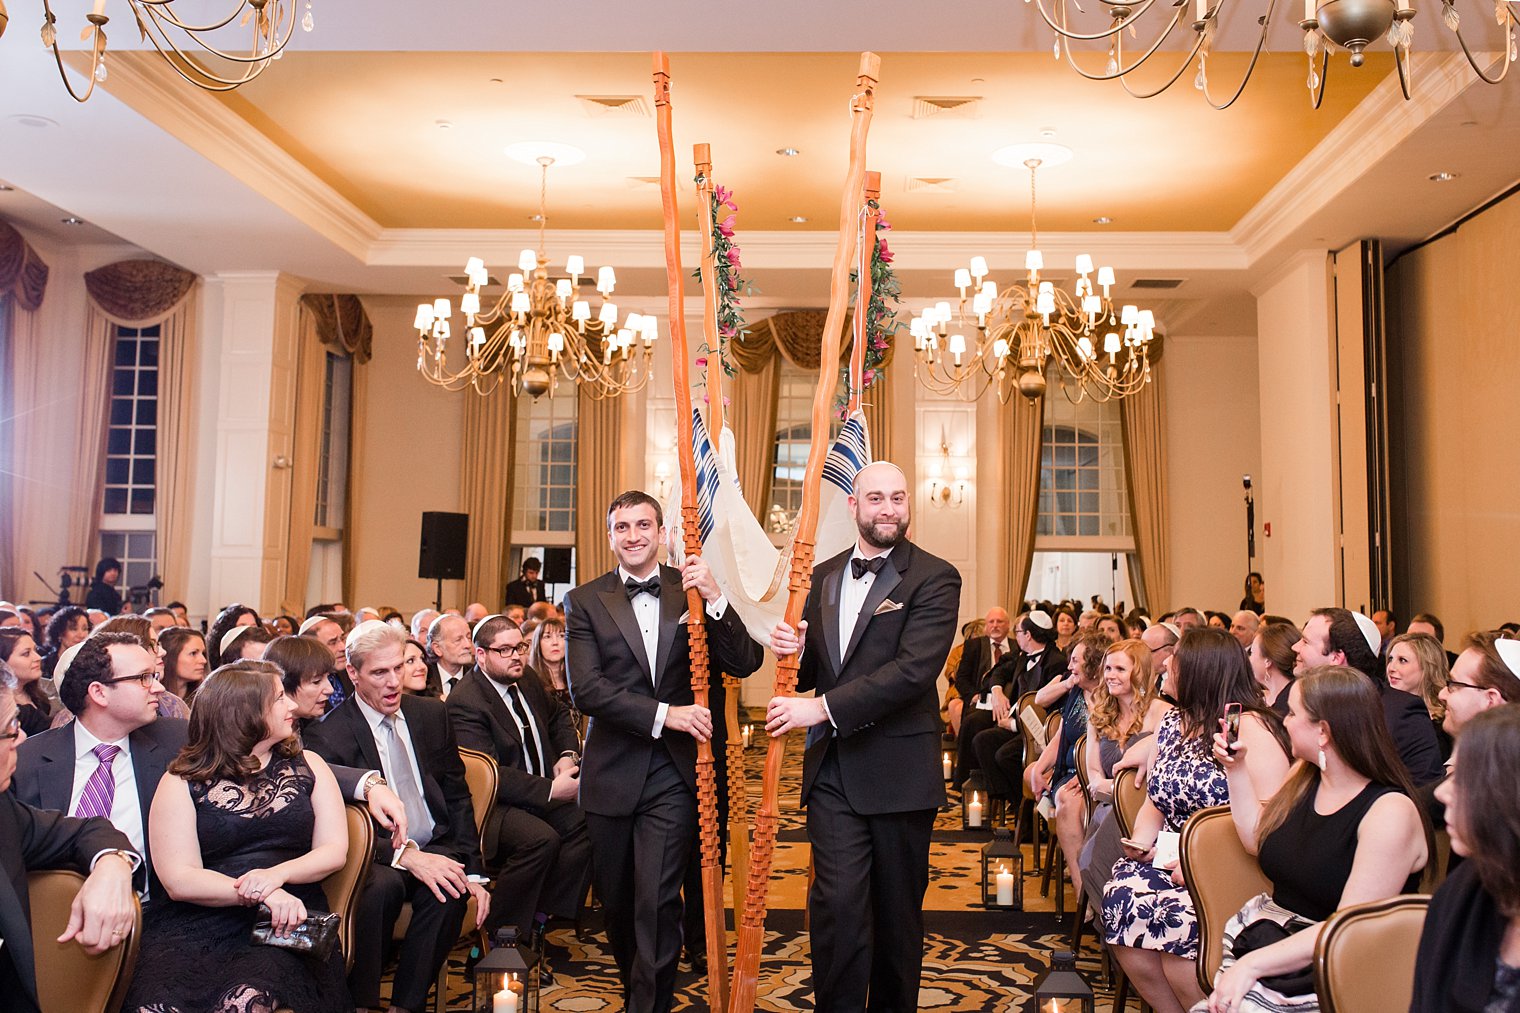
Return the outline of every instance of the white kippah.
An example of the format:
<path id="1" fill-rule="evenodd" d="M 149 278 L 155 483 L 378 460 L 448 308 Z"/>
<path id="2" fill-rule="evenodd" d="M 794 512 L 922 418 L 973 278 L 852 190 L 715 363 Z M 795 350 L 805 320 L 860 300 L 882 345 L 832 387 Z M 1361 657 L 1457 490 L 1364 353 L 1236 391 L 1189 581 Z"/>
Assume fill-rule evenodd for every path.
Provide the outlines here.
<path id="1" fill-rule="evenodd" d="M 54 670 L 53 678 L 55 690 L 60 689 L 70 667 L 73 661 L 81 649 L 84 642 L 81 642 L 63 650 L 60 654 Z"/>
<path id="2" fill-rule="evenodd" d="M 1051 616 L 1043 610 L 1036 609 L 1028 613 L 1026 617 L 1032 624 L 1044 630 L 1052 629 L 1054 624 Z"/>
<path id="3" fill-rule="evenodd" d="M 232 646 L 241 635 L 249 629 L 251 629 L 251 625 L 241 625 L 233 627 L 225 632 L 222 637 L 219 646 L 219 653 L 224 656 L 229 652 Z"/>
<path id="4" fill-rule="evenodd" d="M 1172 634 L 1176 639 L 1180 640 L 1182 633 L 1181 629 L 1174 623 L 1170 622 L 1164 622 L 1159 624 L 1163 628 Z"/>
<path id="5" fill-rule="evenodd" d="M 1509 639 L 1498 639 L 1494 641 L 1494 646 L 1507 668 L 1518 678 L 1520 678 L 1520 641 Z"/>
<path id="6" fill-rule="evenodd" d="M 379 620 L 366 620 L 356 625 L 347 636 L 345 643 L 346 648 L 354 643 L 356 638 L 376 628 L 393 629 L 389 625 Z"/>
<path id="7" fill-rule="evenodd" d="M 1375 623 L 1368 617 L 1358 611 L 1352 611 L 1352 615 L 1370 649 L 1374 655 L 1378 654 L 1381 646 L 1381 635 Z"/>
<path id="8" fill-rule="evenodd" d="M 325 614 L 319 613 L 306 619 L 301 625 L 298 630 L 298 635 L 304 635 L 314 628 L 318 624 L 325 621 L 333 621 Z"/>
<path id="9" fill-rule="evenodd" d="M 505 616 L 498 614 L 492 614 L 484 617 L 475 624 L 471 631 L 471 638 L 472 642 L 477 638 L 482 627 L 491 620 L 497 618 L 505 618 Z"/>

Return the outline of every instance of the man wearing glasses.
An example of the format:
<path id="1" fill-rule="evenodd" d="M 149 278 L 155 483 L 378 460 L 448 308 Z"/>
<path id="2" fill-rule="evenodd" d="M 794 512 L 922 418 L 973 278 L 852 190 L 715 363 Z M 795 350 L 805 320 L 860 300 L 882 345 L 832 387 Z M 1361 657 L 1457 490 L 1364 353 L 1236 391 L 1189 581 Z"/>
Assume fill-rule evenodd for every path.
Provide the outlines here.
<path id="1" fill-rule="evenodd" d="M 447 700 L 447 709 L 461 747 L 476 749 L 494 757 L 499 765 L 498 803 L 482 834 L 486 866 L 497 871 L 489 929 L 514 924 L 526 934 L 533 928 L 536 913 L 571 918 L 584 894 L 590 856 L 590 843 L 583 812 L 577 803 L 579 764 L 577 735 L 566 708 L 544 690 L 541 680 L 524 665 L 528 647 L 517 627 L 503 615 L 482 619 L 473 629 L 474 664 Z"/>
<path id="2" fill-rule="evenodd" d="M 131 633 L 106 633 L 90 638 L 80 647 L 59 690 L 62 702 L 76 717 L 72 722 L 29 738 L 18 750 L 15 792 L 20 800 L 37 808 L 56 810 L 75 817 L 103 816 L 131 841 L 132 849 L 148 860 L 147 898 L 164 896 L 154 874 L 146 833 L 149 809 L 157 785 L 186 740 L 187 723 L 184 719 L 159 717 L 158 704 L 164 692 L 157 660 Z"/>

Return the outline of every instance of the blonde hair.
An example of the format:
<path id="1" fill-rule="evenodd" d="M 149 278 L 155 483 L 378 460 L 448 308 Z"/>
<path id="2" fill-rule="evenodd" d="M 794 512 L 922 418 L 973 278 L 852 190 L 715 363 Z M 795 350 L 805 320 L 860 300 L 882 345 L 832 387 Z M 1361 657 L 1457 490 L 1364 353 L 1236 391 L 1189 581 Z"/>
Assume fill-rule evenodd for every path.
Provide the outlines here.
<path id="1" fill-rule="evenodd" d="M 1106 681 L 1100 681 L 1095 693 L 1088 720 L 1090 730 L 1099 737 L 1111 739 L 1123 744 L 1142 730 L 1152 702 L 1156 699 L 1157 689 L 1153 673 L 1152 651 L 1141 641 L 1133 638 L 1120 641 L 1108 647 L 1104 654 L 1105 661 L 1110 654 L 1125 654 L 1132 663 L 1130 678 L 1132 708 L 1128 721 L 1121 724 L 1123 709 L 1120 700 L 1112 695 L 1107 688 Z"/>
<path id="2" fill-rule="evenodd" d="M 1422 633 L 1407 633 L 1395 637 L 1390 644 L 1390 655 L 1393 648 L 1401 644 L 1409 647 L 1420 670 L 1421 675 L 1418 695 L 1422 698 L 1434 720 L 1440 721 L 1445 716 L 1445 705 L 1439 698 L 1439 694 L 1449 681 L 1449 666 L 1443 645 L 1432 636 Z"/>

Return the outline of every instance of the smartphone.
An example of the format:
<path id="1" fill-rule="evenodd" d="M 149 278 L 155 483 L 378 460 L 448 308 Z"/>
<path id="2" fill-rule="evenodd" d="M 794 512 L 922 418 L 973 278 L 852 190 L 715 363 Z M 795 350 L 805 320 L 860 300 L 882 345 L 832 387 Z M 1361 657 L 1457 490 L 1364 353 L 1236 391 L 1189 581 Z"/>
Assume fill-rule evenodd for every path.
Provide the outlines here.
<path id="1" fill-rule="evenodd" d="M 1238 740 L 1242 710 L 1242 705 L 1238 703 L 1229 703 L 1224 711 L 1225 725 L 1226 747 L 1229 753 L 1233 755 L 1235 751 L 1235 744 Z"/>
<path id="2" fill-rule="evenodd" d="M 1121 838 L 1120 842 L 1121 844 L 1141 853 L 1151 851 L 1154 845 L 1147 845 L 1129 838 Z"/>

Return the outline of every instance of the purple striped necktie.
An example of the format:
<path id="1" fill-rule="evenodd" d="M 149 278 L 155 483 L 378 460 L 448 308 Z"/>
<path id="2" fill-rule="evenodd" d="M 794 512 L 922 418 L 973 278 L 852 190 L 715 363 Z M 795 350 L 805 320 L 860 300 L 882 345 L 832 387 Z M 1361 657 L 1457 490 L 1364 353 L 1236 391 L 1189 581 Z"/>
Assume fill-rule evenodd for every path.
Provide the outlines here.
<path id="1" fill-rule="evenodd" d="M 86 782 L 74 814 L 78 818 L 99 817 L 110 818 L 114 800 L 115 780 L 112 765 L 115 758 L 121 751 L 121 747 L 102 743 L 95 746 L 92 751 L 99 761 L 99 765 Z"/>

